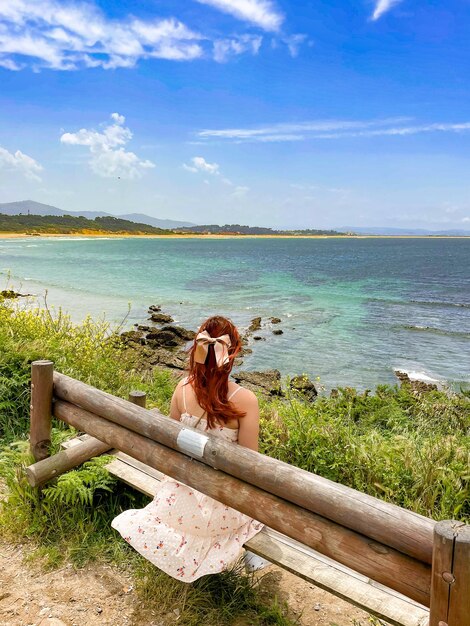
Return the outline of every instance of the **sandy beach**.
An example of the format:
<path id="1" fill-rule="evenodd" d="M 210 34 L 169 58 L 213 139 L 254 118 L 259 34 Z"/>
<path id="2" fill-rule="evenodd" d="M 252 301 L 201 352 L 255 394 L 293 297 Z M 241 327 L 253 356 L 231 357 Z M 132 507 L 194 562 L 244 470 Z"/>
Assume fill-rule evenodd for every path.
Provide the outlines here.
<path id="1" fill-rule="evenodd" d="M 458 235 L 361 235 L 273 235 L 217 234 L 198 234 L 194 233 L 161 235 L 157 234 L 118 234 L 101 232 L 77 233 L 50 233 L 38 235 L 33 235 L 26 233 L 0 233 L 0 239 L 33 238 L 90 238 L 123 239 L 127 238 L 132 239 L 188 239 L 192 238 L 203 239 L 469 239 L 470 236 Z"/>

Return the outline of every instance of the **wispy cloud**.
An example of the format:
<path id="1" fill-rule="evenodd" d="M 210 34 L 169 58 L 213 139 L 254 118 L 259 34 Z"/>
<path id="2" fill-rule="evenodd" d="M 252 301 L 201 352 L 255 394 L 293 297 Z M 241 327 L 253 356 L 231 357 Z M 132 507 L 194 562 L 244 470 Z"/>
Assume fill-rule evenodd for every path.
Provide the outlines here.
<path id="1" fill-rule="evenodd" d="M 404 0 L 377 0 L 376 2 L 374 11 L 371 17 L 372 20 L 375 21 L 379 19 L 386 13 L 392 9 L 395 6 L 401 3 Z"/>
<path id="2" fill-rule="evenodd" d="M 3 169 L 11 171 L 16 171 L 24 175 L 28 179 L 34 181 L 41 181 L 39 174 L 44 168 L 33 158 L 25 154 L 18 150 L 14 153 L 11 153 L 4 148 L 0 147 L 0 169 Z"/>
<path id="3" fill-rule="evenodd" d="M 94 130 L 82 129 L 75 133 L 64 133 L 60 138 L 61 143 L 88 147 L 90 154 L 89 164 L 94 173 L 102 177 L 111 178 L 117 177 L 129 179 L 141 178 L 144 170 L 155 167 L 154 163 L 148 160 L 141 160 L 135 153 L 125 150 L 124 146 L 131 140 L 133 135 L 129 128 L 124 126 L 125 120 L 124 116 L 114 112 L 111 116 L 113 123 L 104 126 L 101 132 Z"/>
<path id="4" fill-rule="evenodd" d="M 254 55 L 258 54 L 260 48 L 262 43 L 263 36 L 247 34 L 246 34 L 226 39 L 219 39 L 214 41 L 213 46 L 213 56 L 215 61 L 220 62 L 226 62 L 230 57 L 248 52 Z"/>
<path id="5" fill-rule="evenodd" d="M 266 31 L 275 32 L 279 30 L 284 20 L 283 14 L 278 10 L 273 2 L 269 0 L 197 0 L 198 3 L 211 6 L 218 10 L 231 15 L 241 20 L 257 26 Z"/>
<path id="6" fill-rule="evenodd" d="M 298 141 L 306 139 L 314 133 L 322 133 L 341 132 L 393 124 L 408 121 L 408 118 L 394 118 L 390 119 L 365 121 L 335 120 L 321 120 L 280 123 L 249 128 L 205 129 L 198 132 L 198 137 L 205 139 L 214 138 L 240 142 L 249 141 L 253 142 Z"/>
<path id="7" fill-rule="evenodd" d="M 262 34 L 236 33 L 229 36 L 215 36 L 213 31 L 208 35 L 194 30 L 175 17 L 155 17 L 137 18 L 132 15 L 118 19 L 108 17 L 99 7 L 96 0 L 81 2 L 77 0 L 12 0 L 0 1 L 0 68 L 16 71 L 29 67 L 35 69 L 74 70 L 99 67 L 106 70 L 135 67 L 140 60 L 157 58 L 172 61 L 190 61 L 203 58 L 211 58 L 217 62 L 224 62 L 235 56 L 243 54 L 258 55 L 263 39 Z M 261 30 L 276 33 L 276 37 L 287 46 L 291 56 L 295 57 L 306 36 L 301 34 L 283 35 L 280 30 L 284 17 L 270 0 L 197 0 L 200 4 L 209 5 L 225 13 L 229 13 Z"/>
<path id="8" fill-rule="evenodd" d="M 249 191 L 249 187 L 235 184 L 228 178 L 221 173 L 219 163 L 209 163 L 204 157 L 198 156 L 190 159 L 190 164 L 183 163 L 182 167 L 187 171 L 196 174 L 209 174 L 218 178 L 214 179 L 219 181 L 224 185 L 231 189 L 230 195 L 235 198 L 240 198 L 246 195 Z M 203 181 L 206 185 L 210 184 L 209 179 L 204 179 Z"/>
<path id="9" fill-rule="evenodd" d="M 400 118 L 388 118 L 380 120 L 322 120 L 288 123 L 280 123 L 268 126 L 248 128 L 206 129 L 200 131 L 196 134 L 203 140 L 220 140 L 238 143 L 249 142 L 286 142 L 312 140 L 328 140 L 359 137 L 402 136 L 436 132 L 459 133 L 470 131 L 470 122 L 450 123 L 435 123 L 410 125 L 410 118 L 404 117 Z"/>
<path id="10" fill-rule="evenodd" d="M 0 3 L 0 64 L 8 69 L 19 70 L 32 60 L 39 67 L 46 67 L 58 70 L 71 70 L 83 67 L 101 67 L 107 69 L 134 66 L 139 59 L 152 57 L 177 61 L 190 60 L 203 56 L 203 49 L 200 43 L 203 37 L 175 18 L 142 20 L 129 17 L 124 20 L 113 20 L 106 17 L 96 5 L 88 3 L 60 2 L 56 0 L 11 0 Z"/>

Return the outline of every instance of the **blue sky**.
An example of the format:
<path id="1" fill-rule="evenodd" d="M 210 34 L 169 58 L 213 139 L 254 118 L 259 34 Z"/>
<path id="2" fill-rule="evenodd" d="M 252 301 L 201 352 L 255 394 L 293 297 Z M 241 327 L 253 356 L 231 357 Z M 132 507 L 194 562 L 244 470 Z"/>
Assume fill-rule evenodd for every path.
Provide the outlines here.
<path id="1" fill-rule="evenodd" d="M 115 213 L 139 212 L 202 223 L 240 223 L 282 227 L 386 226 L 470 229 L 470 0 L 324 0 L 294 2 L 286 0 L 156 0 L 73 2 L 50 0 L 6 0 L 0 4 L 0 202 L 33 199 L 70 210 L 103 210 Z"/>

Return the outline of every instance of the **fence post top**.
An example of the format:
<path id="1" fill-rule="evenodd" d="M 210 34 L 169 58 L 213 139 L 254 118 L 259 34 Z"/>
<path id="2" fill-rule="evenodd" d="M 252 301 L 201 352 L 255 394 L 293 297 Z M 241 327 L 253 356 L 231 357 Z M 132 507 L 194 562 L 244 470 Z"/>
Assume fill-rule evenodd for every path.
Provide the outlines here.
<path id="1" fill-rule="evenodd" d="M 54 362 L 50 360 L 44 359 L 40 359 L 42 360 L 36 360 L 31 363 L 32 366 L 53 366 L 54 364 Z"/>

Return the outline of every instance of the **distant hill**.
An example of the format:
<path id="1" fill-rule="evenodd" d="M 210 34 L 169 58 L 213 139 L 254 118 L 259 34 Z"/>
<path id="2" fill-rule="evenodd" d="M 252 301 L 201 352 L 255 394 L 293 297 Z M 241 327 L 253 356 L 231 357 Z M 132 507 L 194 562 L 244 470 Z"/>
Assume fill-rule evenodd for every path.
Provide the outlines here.
<path id="1" fill-rule="evenodd" d="M 111 216 L 100 216 L 91 220 L 82 216 L 62 215 L 33 215 L 29 214 L 13 215 L 0 214 L 0 232 L 22 233 L 31 235 L 52 234 L 86 234 L 90 233 L 109 234 L 147 234 L 170 235 L 174 231 L 161 229 L 145 224 L 137 223 Z"/>
<path id="2" fill-rule="evenodd" d="M 330 230 L 318 230 L 314 229 L 298 230 L 277 230 L 265 227 L 257 227 L 235 224 L 213 225 L 201 225 L 174 229 L 180 232 L 202 234 L 229 234 L 252 235 L 318 235 L 341 236 L 346 236 L 346 233 Z"/>
<path id="3" fill-rule="evenodd" d="M 165 229 L 171 229 L 189 227 L 196 226 L 194 223 L 167 219 L 154 218 L 145 214 L 137 213 L 128 214 L 120 215 L 118 217 L 132 221 L 138 222 Z"/>
<path id="4" fill-rule="evenodd" d="M 107 212 L 99 211 L 81 211 L 77 212 L 64 210 L 53 206 L 30 200 L 7 203 L 0 203 L 0 213 L 4 215 L 13 215 L 26 214 L 45 216 L 45 215 L 56 216 L 61 216 L 68 215 L 77 217 L 82 216 L 91 219 L 110 216 L 142 224 L 146 224 L 161 229 L 168 229 L 194 226 L 194 223 L 167 219 L 154 218 L 154 217 L 139 213 L 135 213 L 124 215 L 115 215 Z"/>
<path id="5" fill-rule="evenodd" d="M 353 232 L 358 234 L 367 235 L 403 236 L 470 236 L 470 231 L 461 229 L 437 230 L 439 231 L 424 229 L 411 229 L 387 227 L 347 227 L 338 229 L 342 232 Z"/>

